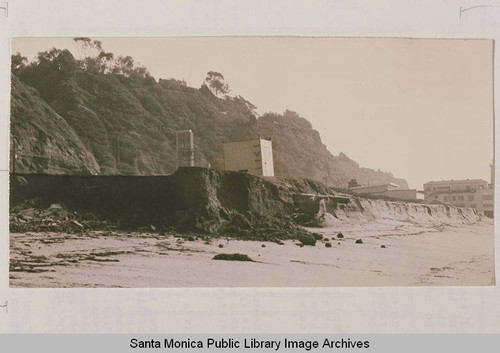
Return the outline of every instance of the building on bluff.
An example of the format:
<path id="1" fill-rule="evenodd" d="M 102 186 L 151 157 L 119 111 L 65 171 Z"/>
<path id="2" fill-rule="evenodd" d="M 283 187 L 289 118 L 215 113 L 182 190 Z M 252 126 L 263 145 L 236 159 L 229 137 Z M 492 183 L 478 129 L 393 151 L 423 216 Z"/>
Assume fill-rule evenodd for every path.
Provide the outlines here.
<path id="1" fill-rule="evenodd" d="M 264 139 L 259 136 L 259 138 L 250 140 L 223 143 L 224 163 L 224 169 L 230 171 L 237 171 L 259 176 L 274 176 L 274 170 L 272 144 L 271 140 Z"/>

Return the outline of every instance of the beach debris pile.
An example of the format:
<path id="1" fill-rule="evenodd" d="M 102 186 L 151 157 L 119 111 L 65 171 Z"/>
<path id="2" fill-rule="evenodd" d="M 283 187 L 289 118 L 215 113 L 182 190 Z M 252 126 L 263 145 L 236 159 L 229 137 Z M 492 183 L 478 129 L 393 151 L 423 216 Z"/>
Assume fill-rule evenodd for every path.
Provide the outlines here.
<path id="1" fill-rule="evenodd" d="M 245 254 L 236 253 L 232 254 L 228 254 L 223 253 L 219 254 L 218 254 L 213 257 L 213 260 L 217 260 L 234 261 L 240 261 L 255 262 L 255 261 Z"/>
<path id="2" fill-rule="evenodd" d="M 29 232 L 51 232 L 80 233 L 92 230 L 109 230 L 118 228 L 116 224 L 109 220 L 100 220 L 90 214 L 83 215 L 76 211 L 70 211 L 59 204 L 52 204 L 46 208 L 37 207 L 33 204 L 25 208 L 18 206 L 11 208 L 9 218 L 10 232 L 16 233 Z"/>

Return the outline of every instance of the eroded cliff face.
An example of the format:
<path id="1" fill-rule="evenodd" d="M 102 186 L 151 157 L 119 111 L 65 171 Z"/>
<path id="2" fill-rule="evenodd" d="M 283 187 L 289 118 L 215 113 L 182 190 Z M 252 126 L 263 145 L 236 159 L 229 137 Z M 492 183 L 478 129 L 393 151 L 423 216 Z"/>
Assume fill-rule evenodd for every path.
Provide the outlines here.
<path id="1" fill-rule="evenodd" d="M 425 204 L 399 201 L 374 200 L 352 197 L 348 205 L 334 208 L 327 208 L 325 213 L 330 215 L 325 217 L 325 224 L 329 226 L 334 226 L 346 221 L 358 220 L 359 222 L 376 221 L 385 221 L 406 222 L 424 226 L 434 225 L 438 227 L 442 226 L 451 225 L 455 226 L 465 224 L 472 224 L 482 221 L 486 218 L 482 212 L 468 208 L 457 208 L 448 206 L 433 204 Z"/>
<path id="2" fill-rule="evenodd" d="M 381 222 L 406 222 L 414 224 L 437 226 L 468 224 L 482 221 L 484 214 L 474 210 L 399 201 L 373 200 L 345 194 L 329 189 L 323 184 L 306 179 L 262 178 L 242 173 L 221 171 L 205 168 L 181 168 L 171 176 L 88 176 L 22 175 L 11 176 L 11 214 L 25 207 L 47 208 L 55 204 L 62 205 L 65 209 L 105 220 L 115 220 L 121 228 L 151 227 L 159 229 L 171 227 L 179 231 L 208 233 L 217 236 L 224 235 L 244 239 L 253 239 L 277 241 L 285 239 L 299 239 L 314 244 L 314 235 L 299 226 L 330 227 L 347 222 L 362 224 L 374 220 Z"/>
<path id="3" fill-rule="evenodd" d="M 64 174 L 70 171 L 74 174 L 96 174 L 100 173 L 100 167 L 94 156 L 81 140 L 75 130 L 42 99 L 36 90 L 25 85 L 13 75 L 11 90 L 11 129 L 13 136 L 11 143 L 11 150 L 14 150 L 16 171 L 46 172 L 50 174 Z M 13 164 L 11 161 L 11 171 Z"/>

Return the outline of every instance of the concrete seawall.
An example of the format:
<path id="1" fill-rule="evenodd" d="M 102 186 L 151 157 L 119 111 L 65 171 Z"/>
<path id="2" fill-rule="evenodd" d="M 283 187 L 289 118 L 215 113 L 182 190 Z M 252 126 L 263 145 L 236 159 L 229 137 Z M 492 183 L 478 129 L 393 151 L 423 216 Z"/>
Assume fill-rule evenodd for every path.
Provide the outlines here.
<path id="1" fill-rule="evenodd" d="M 181 168 L 175 173 L 168 176 L 93 176 L 22 174 L 11 175 L 10 184 L 10 203 L 11 207 L 27 200 L 35 200 L 38 207 L 47 207 L 54 203 L 62 204 L 68 209 L 91 212 L 97 216 L 119 220 L 124 226 L 145 226 L 149 225 L 172 226 L 209 232 L 216 231 L 224 224 L 235 222 L 240 227 L 252 222 L 252 218 L 284 218 L 292 216 L 295 207 L 292 196 L 294 192 L 322 192 L 314 189 L 317 185 L 309 181 L 292 181 L 288 183 L 272 179 L 261 178 L 243 173 L 221 171 L 204 168 Z"/>
<path id="2" fill-rule="evenodd" d="M 480 221 L 483 215 L 471 209 L 460 209 L 439 205 L 427 205 L 399 201 L 371 200 L 327 190 L 324 185 L 305 179 L 262 178 L 242 173 L 222 171 L 204 168 L 181 168 L 170 176 L 92 176 L 25 174 L 10 175 L 10 206 L 20 205 L 27 200 L 34 200 L 39 208 L 58 203 L 71 210 L 90 212 L 98 217 L 118 220 L 124 227 L 149 226 L 172 226 L 182 229 L 215 232 L 226 226 L 232 226 L 235 232 L 253 227 L 257 224 L 261 227 L 287 228 L 294 224 L 321 226 L 326 218 L 334 222 L 342 222 L 347 219 L 360 218 L 394 219 L 399 221 L 436 222 L 447 224 L 468 224 Z"/>

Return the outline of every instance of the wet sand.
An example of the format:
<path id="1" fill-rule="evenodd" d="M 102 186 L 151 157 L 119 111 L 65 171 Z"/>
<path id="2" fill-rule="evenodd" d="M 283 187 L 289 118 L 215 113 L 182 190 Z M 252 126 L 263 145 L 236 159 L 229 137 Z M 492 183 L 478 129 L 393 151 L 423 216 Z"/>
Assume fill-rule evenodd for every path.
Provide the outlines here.
<path id="1" fill-rule="evenodd" d="M 296 287 L 369 286 L 494 286 L 494 245 L 493 222 L 489 220 L 471 225 L 446 226 L 420 225 L 408 222 L 379 221 L 361 223 L 357 220 L 340 226 L 335 224 L 314 231 L 322 234 L 332 246 L 327 248 L 324 241 L 318 241 L 315 246 L 298 246 L 296 241 L 285 241 L 283 245 L 257 241 L 240 241 L 232 239 L 200 239 L 190 240 L 174 235 L 160 235 L 152 233 L 92 232 L 87 235 L 44 233 L 11 234 L 11 260 L 10 287 L 131 287 L 138 288 L 161 287 Z M 213 260 L 214 255 L 238 253 L 249 255 L 255 262 Z M 340 230 L 345 238 L 336 238 Z M 362 244 L 355 243 L 356 239 L 362 239 Z"/>

